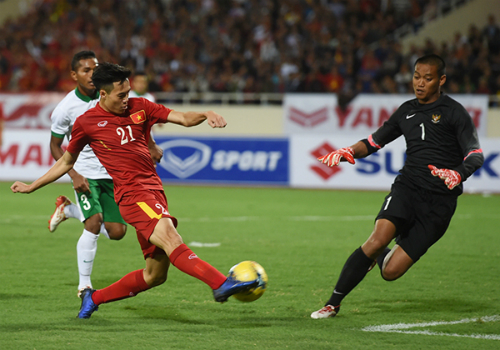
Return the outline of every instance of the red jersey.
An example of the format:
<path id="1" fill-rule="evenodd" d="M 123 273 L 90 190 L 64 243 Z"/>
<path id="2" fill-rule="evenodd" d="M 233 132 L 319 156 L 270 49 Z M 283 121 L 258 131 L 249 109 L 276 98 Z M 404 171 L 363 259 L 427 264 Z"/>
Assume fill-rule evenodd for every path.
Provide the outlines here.
<path id="1" fill-rule="evenodd" d="M 86 144 L 90 145 L 94 152 L 113 180 L 114 186 L 115 201 L 119 203 L 125 194 L 142 190 L 163 190 L 163 186 L 154 166 L 147 144 L 151 127 L 154 123 L 166 123 L 171 110 L 161 105 L 150 102 L 143 98 L 133 98 L 128 100 L 128 107 L 126 112 L 120 116 L 107 112 L 98 104 L 76 119 L 72 130 L 71 139 L 66 151 L 75 154 L 79 153 Z"/>

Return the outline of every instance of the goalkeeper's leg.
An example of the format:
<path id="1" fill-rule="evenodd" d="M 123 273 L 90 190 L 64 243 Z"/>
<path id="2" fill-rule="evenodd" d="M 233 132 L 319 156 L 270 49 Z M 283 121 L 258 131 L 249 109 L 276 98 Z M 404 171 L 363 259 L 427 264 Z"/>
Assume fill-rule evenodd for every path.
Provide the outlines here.
<path id="1" fill-rule="evenodd" d="M 381 274 L 384 279 L 388 281 L 392 281 L 397 279 L 404 275 L 408 270 L 414 263 L 412 259 L 408 255 L 397 243 L 390 251 L 386 251 L 385 257 L 382 259 L 377 258 L 378 263 L 381 259 Z"/>
<path id="2" fill-rule="evenodd" d="M 396 233 L 396 227 L 392 222 L 386 219 L 380 219 L 375 222 L 375 227 L 373 232 L 363 246 L 354 251 L 347 260 L 342 270 L 338 281 L 331 296 L 326 305 L 339 306 L 341 302 L 363 279 L 369 270 L 371 265 L 378 256 L 382 254 L 387 246 L 392 240 Z"/>

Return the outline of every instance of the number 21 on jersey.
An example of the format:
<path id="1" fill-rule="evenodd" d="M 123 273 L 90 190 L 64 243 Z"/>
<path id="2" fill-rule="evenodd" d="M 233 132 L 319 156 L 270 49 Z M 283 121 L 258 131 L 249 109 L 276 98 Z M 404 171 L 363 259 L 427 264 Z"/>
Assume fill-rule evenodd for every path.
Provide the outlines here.
<path id="1" fill-rule="evenodd" d="M 129 142 L 130 141 L 134 141 L 135 140 L 134 136 L 133 138 L 132 129 L 130 125 L 129 125 L 124 128 L 128 130 L 128 136 L 127 133 L 122 127 L 118 127 L 116 131 L 117 131 L 117 133 L 121 138 L 121 145 L 122 145 Z M 129 136 L 130 136 L 130 140 L 129 141 Z"/>

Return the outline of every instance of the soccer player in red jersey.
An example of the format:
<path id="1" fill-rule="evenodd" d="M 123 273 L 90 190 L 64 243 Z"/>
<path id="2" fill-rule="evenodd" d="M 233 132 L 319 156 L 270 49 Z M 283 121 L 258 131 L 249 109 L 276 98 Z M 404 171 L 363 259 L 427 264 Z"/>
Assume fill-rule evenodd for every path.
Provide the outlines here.
<path id="1" fill-rule="evenodd" d="M 93 71 L 92 80 L 100 95 L 99 104 L 76 119 L 72 132 L 72 137 L 65 153 L 47 173 L 29 185 L 16 181 L 11 187 L 12 192 L 30 193 L 56 180 L 71 169 L 83 147 L 89 144 L 114 181 L 115 199 L 119 206 L 121 214 L 125 221 L 134 226 L 146 261 L 146 268 L 131 272 L 113 284 L 100 290 L 86 289 L 81 293 L 82 303 L 78 318 L 88 318 L 98 309 L 98 305 L 134 296 L 141 292 L 164 283 L 167 278 L 167 274 L 170 263 L 182 271 L 204 282 L 212 288 L 215 300 L 223 303 L 233 294 L 251 289 L 257 285 L 259 281 L 240 282 L 230 277 L 226 277 L 211 265 L 200 259 L 184 244 L 176 229 L 177 221 L 168 211 L 168 206 L 161 181 L 157 174 L 148 148 L 149 130 L 153 124 L 169 122 L 187 127 L 198 125 L 206 120 L 212 128 L 222 128 L 227 125 L 223 117 L 213 111 L 203 112 L 178 112 L 140 98 L 129 99 L 130 84 L 128 79 L 131 73 L 127 68 L 111 63 L 102 63 Z"/>

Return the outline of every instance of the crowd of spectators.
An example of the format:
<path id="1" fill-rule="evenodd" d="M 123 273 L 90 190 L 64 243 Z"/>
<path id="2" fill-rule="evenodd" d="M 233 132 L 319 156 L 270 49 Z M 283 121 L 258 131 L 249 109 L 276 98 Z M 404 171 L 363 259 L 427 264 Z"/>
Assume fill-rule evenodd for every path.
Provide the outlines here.
<path id="1" fill-rule="evenodd" d="M 151 81 L 150 91 L 185 92 L 335 92 L 351 95 L 359 93 L 410 93 L 414 59 L 431 51 L 440 55 L 448 62 L 446 92 L 494 94 L 500 93 L 500 29 L 492 15 L 486 27 L 470 26 L 467 33 L 457 33 L 453 42 L 438 43 L 429 38 L 423 47 L 413 47 L 404 55 L 401 44 L 392 35 L 399 26 L 434 16 L 438 0 L 146 0 L 35 0 L 30 11 L 19 18 L 8 20 L 0 27 L 0 91 L 18 92 L 37 91 L 67 91 L 75 86 L 69 78 L 69 63 L 74 53 L 83 49 L 94 49 L 100 61 L 112 61 L 129 67 L 134 71 L 146 71 Z"/>

